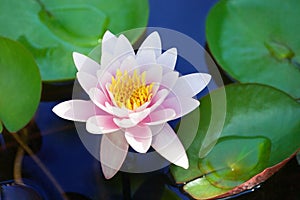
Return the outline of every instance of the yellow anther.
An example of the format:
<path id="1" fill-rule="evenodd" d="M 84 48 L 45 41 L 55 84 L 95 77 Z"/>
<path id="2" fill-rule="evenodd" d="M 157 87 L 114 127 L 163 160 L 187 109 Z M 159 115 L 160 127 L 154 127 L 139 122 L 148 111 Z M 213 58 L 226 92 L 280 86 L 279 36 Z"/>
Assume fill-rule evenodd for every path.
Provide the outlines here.
<path id="1" fill-rule="evenodd" d="M 146 71 L 141 74 L 136 70 L 134 70 L 132 75 L 129 75 L 127 71 L 126 70 L 122 73 L 120 69 L 117 69 L 115 77 L 112 77 L 111 85 L 110 85 L 109 89 L 113 96 L 116 103 L 120 108 L 125 107 L 131 110 L 134 110 L 141 106 L 145 103 L 151 100 L 153 94 L 152 93 L 153 83 L 146 85 Z"/>

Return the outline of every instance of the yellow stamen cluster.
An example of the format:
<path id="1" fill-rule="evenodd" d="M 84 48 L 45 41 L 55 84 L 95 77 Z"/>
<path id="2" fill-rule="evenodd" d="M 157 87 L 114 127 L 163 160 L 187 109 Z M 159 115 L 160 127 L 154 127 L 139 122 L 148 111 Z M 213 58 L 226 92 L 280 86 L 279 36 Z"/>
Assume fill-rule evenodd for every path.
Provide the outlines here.
<path id="1" fill-rule="evenodd" d="M 133 74 L 129 75 L 127 71 L 125 70 L 123 74 L 118 68 L 115 77 L 112 77 L 112 81 L 110 86 L 109 89 L 110 91 L 113 95 L 115 102 L 120 108 L 125 107 L 131 110 L 135 110 L 136 109 L 145 103 L 151 100 L 152 96 L 152 93 L 153 83 L 146 85 L 146 72 L 139 74 L 137 70 L 134 70 Z"/>

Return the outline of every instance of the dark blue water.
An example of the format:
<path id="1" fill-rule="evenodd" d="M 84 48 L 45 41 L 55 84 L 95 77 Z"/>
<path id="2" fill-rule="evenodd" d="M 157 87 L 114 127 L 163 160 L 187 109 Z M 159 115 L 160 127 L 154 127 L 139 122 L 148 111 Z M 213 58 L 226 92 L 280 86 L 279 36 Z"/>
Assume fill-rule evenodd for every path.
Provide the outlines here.
<path id="1" fill-rule="evenodd" d="M 99 162 L 89 154 L 81 142 L 77 134 L 73 123 L 61 119 L 54 115 L 51 110 L 59 101 L 54 102 L 42 102 L 40 105 L 36 115 L 36 122 L 42 136 L 41 147 L 36 156 L 43 165 L 38 165 L 30 156 L 24 155 L 22 166 L 22 176 L 27 184 L 32 188 L 39 192 L 41 197 L 46 199 L 53 200 L 63 199 L 61 192 L 67 197 L 72 200 L 89 199 L 125 199 L 129 194 L 135 199 L 159 199 L 162 193 L 164 188 L 168 188 L 175 192 L 182 199 L 189 199 L 172 181 L 167 167 L 156 172 L 141 174 L 135 174 L 119 173 L 112 179 L 108 181 L 103 178 Z M 160 27 L 172 29 L 183 33 L 191 37 L 204 47 L 205 43 L 205 21 L 208 11 L 217 0 L 150 0 L 150 16 L 148 26 L 153 27 Z M 248 196 L 242 197 L 239 199 L 277 199 L 276 195 L 270 198 L 270 191 L 266 190 L 261 193 L 256 192 L 256 196 Z M 268 187 L 272 190 L 279 192 L 278 197 L 282 197 L 280 191 L 286 194 L 291 190 L 300 190 L 290 185 L 289 189 L 283 190 L 278 189 L 281 183 L 279 178 L 276 183 Z M 190 64 L 180 57 L 176 66 L 190 66 Z M 0 146 L 4 139 L 0 136 Z M 290 171 L 295 171 L 295 167 L 292 167 Z M 4 191 L 0 191 L 0 200 L 1 196 Z M 64 100 L 68 99 L 68 95 L 66 95 Z M 4 161 L 0 158 L 2 165 Z M 16 187 L 15 191 L 21 187 Z"/>

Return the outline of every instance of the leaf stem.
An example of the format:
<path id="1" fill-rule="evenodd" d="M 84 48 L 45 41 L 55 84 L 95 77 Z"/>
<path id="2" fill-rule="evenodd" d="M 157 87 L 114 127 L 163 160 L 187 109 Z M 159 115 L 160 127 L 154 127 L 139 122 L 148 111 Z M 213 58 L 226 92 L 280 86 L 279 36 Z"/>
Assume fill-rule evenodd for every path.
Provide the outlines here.
<path id="1" fill-rule="evenodd" d="M 49 179 L 59 192 L 64 200 L 68 200 L 68 198 L 65 194 L 64 191 L 50 172 L 42 162 L 34 153 L 30 148 L 29 146 L 24 143 L 17 133 L 10 133 L 18 143 L 24 150 L 33 160 L 41 169 Z"/>

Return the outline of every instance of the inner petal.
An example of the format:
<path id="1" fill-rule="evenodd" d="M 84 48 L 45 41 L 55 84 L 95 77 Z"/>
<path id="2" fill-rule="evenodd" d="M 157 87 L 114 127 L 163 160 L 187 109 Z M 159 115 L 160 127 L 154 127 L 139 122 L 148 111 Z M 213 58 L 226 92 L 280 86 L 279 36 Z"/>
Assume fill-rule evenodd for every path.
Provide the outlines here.
<path id="1" fill-rule="evenodd" d="M 114 101 L 118 107 L 122 108 L 124 107 L 131 110 L 135 110 L 144 104 L 152 99 L 153 93 L 153 87 L 154 83 L 146 83 L 146 72 L 140 73 L 136 68 L 131 74 L 125 69 L 123 73 L 120 69 L 118 69 L 115 76 L 112 76 L 112 80 L 110 85 L 108 89 L 111 93 L 113 95 Z"/>

